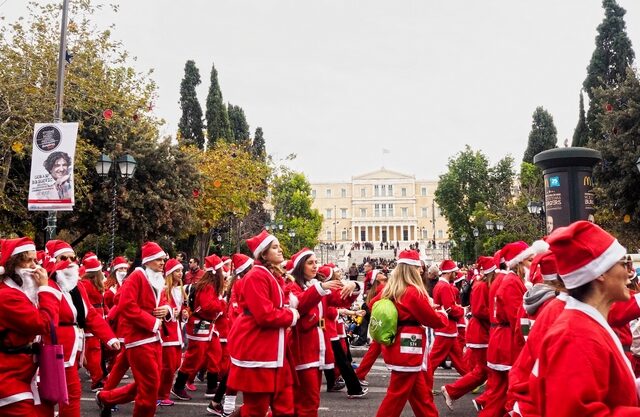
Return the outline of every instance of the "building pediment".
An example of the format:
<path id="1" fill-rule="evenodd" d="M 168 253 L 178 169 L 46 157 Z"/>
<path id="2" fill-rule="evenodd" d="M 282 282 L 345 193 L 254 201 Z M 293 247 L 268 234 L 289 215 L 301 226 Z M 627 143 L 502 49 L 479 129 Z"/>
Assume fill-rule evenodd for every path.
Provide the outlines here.
<path id="1" fill-rule="evenodd" d="M 352 180 L 376 180 L 399 179 L 404 179 L 411 180 L 415 179 L 415 176 L 405 174 L 394 171 L 388 170 L 384 168 L 375 171 L 352 177 Z"/>

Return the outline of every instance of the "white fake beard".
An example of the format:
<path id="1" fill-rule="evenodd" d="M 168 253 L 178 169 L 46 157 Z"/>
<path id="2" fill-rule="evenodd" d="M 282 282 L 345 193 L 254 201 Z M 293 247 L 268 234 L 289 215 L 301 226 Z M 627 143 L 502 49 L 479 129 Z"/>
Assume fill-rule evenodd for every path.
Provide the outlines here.
<path id="1" fill-rule="evenodd" d="M 530 271 L 528 267 L 524 266 L 524 278 L 525 282 L 530 282 Z"/>
<path id="2" fill-rule="evenodd" d="M 145 272 L 148 279 L 153 288 L 158 292 L 162 291 L 165 285 L 165 280 L 162 272 L 156 272 L 149 268 L 146 268 Z"/>
<path id="3" fill-rule="evenodd" d="M 33 278 L 33 274 L 35 271 L 35 269 L 20 268 L 16 268 L 15 271 L 17 275 L 21 278 L 23 282 L 21 287 L 18 287 L 29 299 L 34 305 L 38 306 L 38 288 L 34 279 Z"/>
<path id="4" fill-rule="evenodd" d="M 56 280 L 61 290 L 68 293 L 74 288 L 76 287 L 79 280 L 79 268 L 77 264 L 70 264 L 66 269 L 62 270 L 56 272 Z"/>

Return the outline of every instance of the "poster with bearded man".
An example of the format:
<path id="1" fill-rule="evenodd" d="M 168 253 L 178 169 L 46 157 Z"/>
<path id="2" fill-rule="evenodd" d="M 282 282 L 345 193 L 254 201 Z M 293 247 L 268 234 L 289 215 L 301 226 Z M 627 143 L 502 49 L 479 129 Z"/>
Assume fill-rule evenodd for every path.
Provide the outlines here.
<path id="1" fill-rule="evenodd" d="M 28 209 L 32 211 L 69 211 L 73 209 L 74 201 L 73 163 L 75 155 L 76 140 L 78 128 L 78 123 L 60 123 L 48 124 L 36 123 L 34 130 L 31 165 L 30 185 L 28 200 Z"/>

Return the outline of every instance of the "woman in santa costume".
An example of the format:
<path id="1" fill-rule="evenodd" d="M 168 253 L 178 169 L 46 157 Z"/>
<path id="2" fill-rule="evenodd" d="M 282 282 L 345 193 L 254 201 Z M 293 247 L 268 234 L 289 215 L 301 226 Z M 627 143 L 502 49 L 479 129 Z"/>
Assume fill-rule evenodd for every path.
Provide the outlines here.
<path id="1" fill-rule="evenodd" d="M 88 297 L 89 302 L 104 319 L 106 316 L 104 302 L 104 275 L 102 272 L 102 265 L 95 254 L 88 252 L 83 258 L 84 274 L 79 284 L 83 285 Z M 85 351 L 86 368 L 89 372 L 91 377 L 91 391 L 95 392 L 103 388 L 103 380 L 104 376 L 101 363 L 102 357 L 101 341 L 90 332 L 85 332 Z"/>
<path id="2" fill-rule="evenodd" d="M 118 326 L 122 328 L 125 341 L 126 353 L 135 382 L 109 390 L 100 391 L 96 395 L 96 401 L 101 411 L 101 417 L 111 416 L 111 406 L 135 401 L 133 417 L 154 417 L 157 405 L 157 396 L 160 383 L 160 372 L 162 368 L 162 357 L 161 334 L 166 332 L 167 323 L 173 320 L 173 312 L 167 303 L 164 290 L 165 282 L 163 270 L 166 254 L 157 243 L 147 242 L 142 247 L 142 267 L 137 268 L 127 277 L 126 284 L 122 287 L 120 299 L 118 304 L 119 318 Z"/>
<path id="3" fill-rule="evenodd" d="M 125 257 L 117 256 L 119 257 L 114 258 L 110 266 L 109 275 L 105 283 L 104 301 L 107 312 L 114 306 L 114 299 L 123 283 L 129 269 L 129 265 Z"/>
<path id="4" fill-rule="evenodd" d="M 0 307 L 0 414 L 4 417 L 36 417 L 34 402 L 38 397 L 35 377 L 37 366 L 35 362 L 33 344 L 36 336 L 49 334 L 52 323 L 57 324 L 62 293 L 48 286 L 48 279 L 46 271 L 36 265 L 36 249 L 34 243 L 28 238 L 0 240 Z"/>
<path id="5" fill-rule="evenodd" d="M 81 384 L 78 369 L 83 363 L 82 358 L 85 351 L 85 331 L 92 334 L 111 349 L 116 350 L 120 349 L 120 343 L 103 317 L 103 310 L 94 308 L 90 301 L 83 285 L 79 285 L 79 266 L 75 263 L 76 258 L 75 253 L 69 244 L 60 240 L 49 240 L 45 246 L 54 263 L 51 268 L 49 285 L 62 292 L 58 326 L 56 330 L 58 339 L 63 348 L 65 371 L 69 400 L 69 404 L 59 404 L 58 417 L 80 417 Z M 44 402 L 36 408 L 40 416 L 54 416 L 54 403 Z M 45 343 L 51 343 L 50 336 L 43 337 Z"/>
<path id="6" fill-rule="evenodd" d="M 640 416 L 638 404 L 637 385 L 631 366 L 625 355 L 621 344 L 606 320 L 612 304 L 617 301 L 628 301 L 630 297 L 626 284 L 628 279 L 625 256 L 626 250 L 615 238 L 595 224 L 585 221 L 578 221 L 566 227 L 556 229 L 547 239 L 551 251 L 555 254 L 558 272 L 569 294 L 564 310 L 553 324 L 544 337 L 540 349 L 541 353 L 533 368 L 530 381 L 534 400 L 538 405 L 541 416 L 565 417 L 584 416 Z"/>
<path id="7" fill-rule="evenodd" d="M 453 383 L 441 387 L 441 392 L 445 399 L 445 403 L 449 409 L 453 409 L 453 402 L 484 383 L 487 378 L 486 354 L 488 345 L 490 324 L 489 313 L 489 290 L 494 277 L 497 266 L 493 257 L 481 256 L 478 260 L 478 264 L 482 277 L 477 276 L 473 283 L 470 299 L 471 316 L 466 333 L 466 345 L 470 352 L 470 359 L 471 371 L 466 374 Z"/>
<path id="8" fill-rule="evenodd" d="M 180 318 L 186 296 L 182 283 L 183 270 L 183 266 L 177 259 L 173 258 L 166 262 L 164 271 L 166 286 L 165 293 L 168 304 L 173 309 L 173 320 L 166 325 L 166 333 L 162 337 L 162 369 L 160 379 L 160 385 L 158 393 L 158 406 L 172 406 L 174 403 L 169 397 L 175 373 L 180 365 L 183 344 L 181 327 L 180 326 Z"/>
<path id="9" fill-rule="evenodd" d="M 247 240 L 247 244 L 255 259 L 255 265 L 243 279 L 243 313 L 236 320 L 230 332 L 228 346 L 231 359 L 231 365 L 228 382 L 230 388 L 243 392 L 244 405 L 239 409 L 241 417 L 264 417 L 270 408 L 274 417 L 294 415 L 293 392 L 293 377 L 288 358 L 285 354 L 287 328 L 295 325 L 299 317 L 298 311 L 293 307 L 285 307 L 284 285 L 282 264 L 283 260 L 282 250 L 276 237 L 263 230 L 260 234 Z"/>
<path id="10" fill-rule="evenodd" d="M 188 344 L 187 351 L 171 391 L 174 396 L 181 400 L 190 400 L 191 396 L 186 391 L 186 384 L 190 376 L 195 376 L 202 364 L 206 364 L 207 374 L 207 391 L 205 396 L 211 398 L 215 395 L 217 380 L 217 366 L 221 352 L 219 339 L 214 333 L 214 323 L 223 314 L 226 304 L 222 298 L 224 288 L 223 261 L 215 254 L 205 258 L 205 275 L 195 284 L 195 298 L 190 317 L 186 325 Z"/>
<path id="11" fill-rule="evenodd" d="M 386 394 L 377 412 L 377 417 L 399 417 L 408 400 L 416 417 L 437 417 L 438 414 L 434 404 L 431 389 L 427 384 L 426 369 L 433 365 L 426 360 L 426 337 L 425 326 L 437 329 L 443 328 L 448 322 L 446 312 L 441 309 L 436 312 L 433 301 L 428 295 L 420 274 L 420 255 L 414 250 L 403 250 L 399 255 L 396 268 L 392 272 L 388 282 L 381 294 L 373 301 L 373 305 L 381 298 L 392 300 L 398 312 L 397 334 L 391 346 L 382 346 L 383 357 L 386 365 L 392 372 Z"/>

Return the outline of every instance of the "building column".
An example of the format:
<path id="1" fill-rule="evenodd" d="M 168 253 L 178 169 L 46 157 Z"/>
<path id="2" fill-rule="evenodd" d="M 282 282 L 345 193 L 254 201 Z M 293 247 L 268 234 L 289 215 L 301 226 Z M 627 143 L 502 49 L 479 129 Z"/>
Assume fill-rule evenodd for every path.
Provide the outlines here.
<path id="1" fill-rule="evenodd" d="M 354 225 L 352 225 L 351 230 L 351 242 L 355 242 L 357 240 L 354 238 L 356 231 L 356 226 Z"/>

